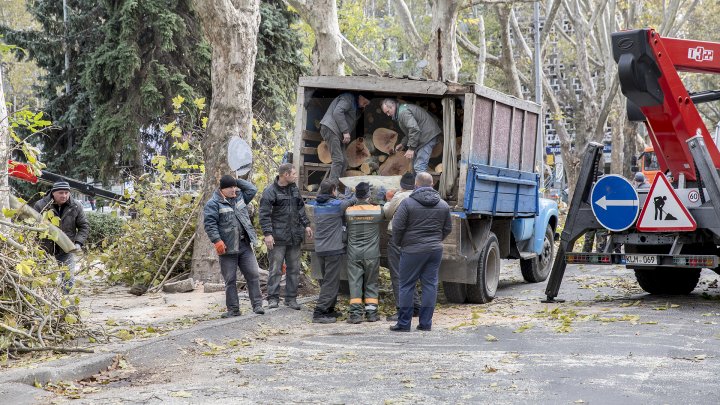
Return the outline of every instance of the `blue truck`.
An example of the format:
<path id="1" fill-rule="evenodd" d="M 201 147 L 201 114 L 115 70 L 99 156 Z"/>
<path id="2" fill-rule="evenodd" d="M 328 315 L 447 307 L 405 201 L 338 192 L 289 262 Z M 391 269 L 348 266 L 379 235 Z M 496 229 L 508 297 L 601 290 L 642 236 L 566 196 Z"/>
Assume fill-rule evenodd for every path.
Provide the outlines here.
<path id="1" fill-rule="evenodd" d="M 399 132 L 398 142 L 403 135 L 394 122 L 382 113 L 380 105 L 384 98 L 391 97 L 422 106 L 437 118 L 444 134 L 443 142 L 438 145 L 430 162 L 430 171 L 442 196 L 452 207 L 453 230 L 444 242 L 443 259 L 439 276 L 446 298 L 453 303 L 487 303 L 497 294 L 502 259 L 518 259 L 524 280 L 532 283 L 544 281 L 551 271 L 558 221 L 558 209 L 555 201 L 541 198 L 537 139 L 542 107 L 534 103 L 512 97 L 484 86 L 402 78 L 363 76 L 314 76 L 300 78 L 298 87 L 293 162 L 299 174 L 298 185 L 306 199 L 314 199 L 319 183 L 327 176 L 330 165 L 320 152 L 323 146 L 319 131 L 319 123 L 332 100 L 340 94 L 348 92 L 361 93 L 370 100 L 352 135 L 353 139 L 364 138 L 373 153 L 367 159 L 372 163 L 348 169 L 346 177 L 361 176 L 368 178 L 386 172 L 382 166 L 391 160 L 372 144 L 378 139 L 373 134 Z M 377 184 L 386 184 L 394 179 L 377 177 Z M 312 240 L 302 245 L 305 250 L 312 251 Z M 387 246 L 387 232 L 382 231 L 383 246 Z M 316 267 L 312 263 L 313 277 L 320 277 Z M 308 205 L 308 215 L 312 218 L 312 207 Z"/>

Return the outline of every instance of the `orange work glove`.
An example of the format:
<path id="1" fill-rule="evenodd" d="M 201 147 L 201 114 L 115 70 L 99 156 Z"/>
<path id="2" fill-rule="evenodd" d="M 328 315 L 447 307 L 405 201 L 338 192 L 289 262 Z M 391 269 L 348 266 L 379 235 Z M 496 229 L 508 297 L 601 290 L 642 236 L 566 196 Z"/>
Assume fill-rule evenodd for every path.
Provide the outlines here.
<path id="1" fill-rule="evenodd" d="M 215 249 L 218 255 L 220 255 L 224 254 L 226 250 L 226 246 L 224 242 L 221 240 L 215 243 L 214 242 Z"/>

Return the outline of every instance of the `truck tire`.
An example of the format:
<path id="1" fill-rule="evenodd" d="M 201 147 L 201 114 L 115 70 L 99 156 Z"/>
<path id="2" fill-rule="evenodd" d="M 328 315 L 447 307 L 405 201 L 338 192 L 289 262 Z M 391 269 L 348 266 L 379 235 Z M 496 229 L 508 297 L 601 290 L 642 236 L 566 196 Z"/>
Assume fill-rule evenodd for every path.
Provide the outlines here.
<path id="1" fill-rule="evenodd" d="M 524 280 L 529 283 L 535 283 L 545 281 L 549 275 L 551 271 L 553 263 L 555 246 L 554 239 L 554 234 L 551 226 L 549 224 L 546 229 L 543 244 L 542 251 L 540 255 L 532 259 L 520 260 L 520 267 Z"/>
<path id="2" fill-rule="evenodd" d="M 457 304 L 461 304 L 465 303 L 467 295 L 466 292 L 466 284 L 453 282 L 443 282 L 443 288 L 446 299 L 451 303 Z"/>
<path id="3" fill-rule="evenodd" d="M 691 293 L 695 288 L 699 280 L 700 274 L 700 269 L 660 268 L 646 268 L 642 269 L 635 269 L 635 275 L 638 283 L 643 290 L 651 294 L 666 295 L 686 295 Z"/>
<path id="4" fill-rule="evenodd" d="M 498 288 L 501 265 L 500 252 L 498 240 L 494 233 L 490 232 L 488 237 L 481 252 L 477 270 L 478 271 L 476 284 L 468 284 L 466 288 L 468 302 L 478 304 L 487 303 L 493 300 Z"/>

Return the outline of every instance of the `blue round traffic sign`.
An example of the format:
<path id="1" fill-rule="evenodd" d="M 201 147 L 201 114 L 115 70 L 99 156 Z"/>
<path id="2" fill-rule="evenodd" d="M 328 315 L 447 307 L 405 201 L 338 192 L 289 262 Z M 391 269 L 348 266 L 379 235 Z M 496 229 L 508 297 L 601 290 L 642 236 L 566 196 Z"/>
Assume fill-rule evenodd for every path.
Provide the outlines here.
<path id="1" fill-rule="evenodd" d="M 623 177 L 616 175 L 607 175 L 600 178 L 594 185 L 591 192 L 591 206 L 593 213 L 600 224 L 609 230 L 614 231 L 622 231 L 627 229 L 635 223 L 640 210 L 639 203 L 639 198 L 637 192 L 630 182 Z"/>

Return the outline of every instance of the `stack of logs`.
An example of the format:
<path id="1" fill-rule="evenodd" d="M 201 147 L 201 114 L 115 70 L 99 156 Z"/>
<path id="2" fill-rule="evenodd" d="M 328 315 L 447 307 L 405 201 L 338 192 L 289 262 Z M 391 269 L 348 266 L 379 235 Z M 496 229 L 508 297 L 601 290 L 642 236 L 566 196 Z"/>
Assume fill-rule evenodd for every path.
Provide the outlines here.
<path id="1" fill-rule="evenodd" d="M 376 128 L 372 134 L 367 134 L 354 140 L 348 144 L 345 153 L 348 164 L 348 169 L 345 174 L 348 177 L 366 175 L 373 175 L 390 176 L 401 175 L 412 169 L 412 161 L 404 156 L 404 152 L 394 153 L 394 149 L 399 140 L 397 132 L 391 129 L 383 128 Z M 323 141 L 319 144 L 317 149 L 318 159 L 323 163 L 332 163 L 331 153 L 327 144 Z M 443 145 L 440 141 L 432 151 L 431 159 L 442 156 Z M 430 168 L 436 173 L 442 173 L 442 162 Z M 457 150 L 459 151 L 459 144 Z"/>

